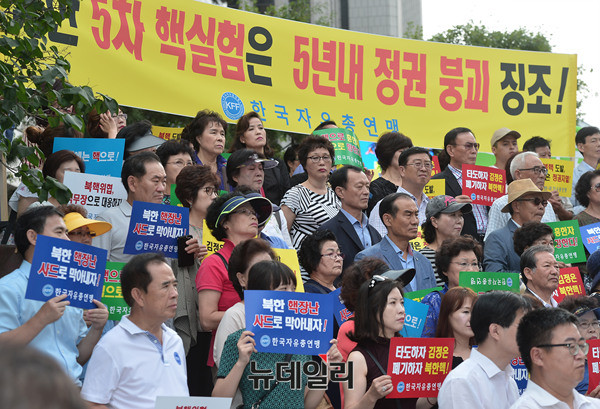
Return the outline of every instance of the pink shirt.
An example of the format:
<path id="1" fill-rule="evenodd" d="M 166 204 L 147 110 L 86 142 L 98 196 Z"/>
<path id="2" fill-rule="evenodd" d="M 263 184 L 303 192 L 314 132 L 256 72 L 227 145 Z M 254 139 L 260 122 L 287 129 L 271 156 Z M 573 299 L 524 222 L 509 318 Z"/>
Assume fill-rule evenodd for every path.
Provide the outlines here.
<path id="1" fill-rule="evenodd" d="M 349 353 L 356 347 L 357 343 L 353 341 L 348 338 L 348 333 L 353 332 L 355 327 L 354 320 L 350 319 L 342 324 L 339 329 L 337 338 L 338 342 L 337 346 L 339 351 L 342 355 L 344 361 L 347 361 Z"/>

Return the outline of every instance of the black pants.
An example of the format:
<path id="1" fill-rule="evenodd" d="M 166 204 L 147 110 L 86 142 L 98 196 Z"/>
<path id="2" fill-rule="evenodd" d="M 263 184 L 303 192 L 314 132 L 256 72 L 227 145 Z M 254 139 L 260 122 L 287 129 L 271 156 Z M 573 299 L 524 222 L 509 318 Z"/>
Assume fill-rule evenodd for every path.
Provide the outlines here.
<path id="1" fill-rule="evenodd" d="M 187 366 L 187 379 L 190 396 L 203 396 L 210 397 L 214 386 L 212 378 L 211 368 L 207 365 L 208 355 L 211 343 L 212 332 L 198 332 L 197 337 L 197 342 L 195 346 L 191 347 L 186 358 Z"/>

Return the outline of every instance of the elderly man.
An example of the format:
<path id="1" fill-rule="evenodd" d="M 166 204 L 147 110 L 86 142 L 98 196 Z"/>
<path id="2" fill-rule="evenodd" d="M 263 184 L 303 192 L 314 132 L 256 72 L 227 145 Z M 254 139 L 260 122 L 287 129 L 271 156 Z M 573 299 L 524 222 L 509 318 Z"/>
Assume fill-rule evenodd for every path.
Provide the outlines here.
<path id="1" fill-rule="evenodd" d="M 423 224 L 426 219 L 426 208 L 429 201 L 428 197 L 423 191 L 424 187 L 431 180 L 432 159 L 428 150 L 421 147 L 412 147 L 403 151 L 400 155 L 398 160 L 400 173 L 402 178 L 402 185 L 398 187 L 397 192 L 407 194 L 411 196 L 417 205 L 419 212 L 419 224 Z M 379 215 L 379 209 L 381 201 L 379 201 L 374 207 L 370 215 L 369 224 L 375 228 L 382 237 L 387 233 L 387 229 Z"/>
<path id="2" fill-rule="evenodd" d="M 544 190 L 545 179 L 548 171 L 535 152 L 522 152 L 514 157 L 510 167 L 510 173 L 514 180 L 530 179 L 540 190 Z M 505 226 L 509 218 L 508 214 L 501 212 L 508 202 L 508 194 L 495 200 L 490 209 L 488 221 L 488 225 L 485 237 L 486 242 L 489 236 L 492 232 Z M 544 215 L 541 222 L 552 222 L 559 221 L 552 204 L 549 200 L 545 207 Z M 555 192 L 553 200 L 556 208 L 559 209 L 559 213 L 566 212 L 561 203 L 557 193 Z M 564 215 L 564 220 L 568 220 L 573 216 L 569 211 Z"/>
<path id="3" fill-rule="evenodd" d="M 526 291 L 541 301 L 545 307 L 558 307 L 557 303 L 552 297 L 554 291 L 558 288 L 560 272 L 558 263 L 554 256 L 554 250 L 551 246 L 537 245 L 529 248 L 524 252 L 521 258 L 521 275 L 523 283 L 526 285 Z"/>
<path id="4" fill-rule="evenodd" d="M 510 217 L 504 227 L 490 234 L 486 241 L 484 249 L 484 271 L 495 272 L 520 272 L 519 256 L 515 253 L 513 237 L 515 231 L 525 223 L 531 221 L 540 221 L 544 214 L 544 210 L 547 206 L 547 200 L 551 196 L 551 192 L 543 192 L 529 179 L 514 180 L 508 187 L 508 203 L 502 208 L 502 212 L 510 213 Z"/>
<path id="5" fill-rule="evenodd" d="M 562 309 L 538 309 L 525 314 L 517 330 L 517 341 L 522 358 L 529 372 L 530 378 L 524 393 L 510 409 L 543 408 L 572 408 L 576 409 L 591 408 L 600 408 L 600 400 L 581 395 L 574 388 L 583 377 L 589 346 L 579 332 L 577 326 L 578 318 L 572 314 Z"/>
<path id="6" fill-rule="evenodd" d="M 417 207 L 412 197 L 405 193 L 395 193 L 385 197 L 381 202 L 379 211 L 380 216 L 387 228 L 388 232 L 380 242 L 362 251 L 356 255 L 355 260 L 359 260 L 365 257 L 374 257 L 384 260 L 392 270 L 416 269 L 416 274 L 412 281 L 405 287 L 405 291 L 415 291 L 435 287 L 435 276 L 431 264 L 427 258 L 411 247 L 410 240 L 417 237 L 419 222 Z"/>
<path id="7" fill-rule="evenodd" d="M 83 398 L 90 402 L 90 407 L 94 409 L 106 408 L 117 409 L 125 408 L 154 409 L 156 396 L 189 396 L 187 383 L 185 354 L 181 338 L 172 330 L 163 325 L 165 321 L 174 317 L 177 307 L 177 281 L 172 270 L 162 255 L 146 253 L 134 256 L 123 268 L 121 274 L 121 284 L 123 297 L 131 309 L 131 314 L 123 318 L 118 326 L 109 331 L 100 341 L 94 350 L 90 360 L 81 394 Z"/>
<path id="8" fill-rule="evenodd" d="M 111 223 L 113 230 L 93 240 L 93 245 L 108 250 L 108 261 L 121 262 L 128 262 L 134 255 L 123 253 L 131 217 L 132 205 L 134 201 L 150 202 L 160 204 L 162 202 L 166 184 L 166 174 L 158 156 L 151 152 L 143 152 L 130 157 L 124 162 L 121 174 L 122 182 L 128 194 L 127 199 L 118 206 L 107 210 L 99 215 L 97 219 Z"/>

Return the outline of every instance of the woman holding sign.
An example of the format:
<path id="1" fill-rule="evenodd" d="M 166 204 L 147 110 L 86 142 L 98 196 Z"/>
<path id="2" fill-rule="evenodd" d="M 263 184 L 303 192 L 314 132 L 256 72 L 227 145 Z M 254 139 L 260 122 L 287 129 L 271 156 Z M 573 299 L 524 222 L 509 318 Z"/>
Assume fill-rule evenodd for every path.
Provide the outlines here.
<path id="1" fill-rule="evenodd" d="M 349 337 L 359 344 L 349 355 L 348 362 L 352 362 L 354 384 L 352 389 L 344 384 L 345 409 L 394 409 L 398 408 L 409 409 L 415 408 L 417 399 L 383 399 L 392 391 L 393 385 L 387 370 L 390 345 L 390 338 L 399 336 L 404 325 L 405 313 L 404 307 L 403 288 L 399 282 L 375 274 L 371 279 L 362 285 L 359 291 L 354 319 L 355 323 L 355 330 Z"/>

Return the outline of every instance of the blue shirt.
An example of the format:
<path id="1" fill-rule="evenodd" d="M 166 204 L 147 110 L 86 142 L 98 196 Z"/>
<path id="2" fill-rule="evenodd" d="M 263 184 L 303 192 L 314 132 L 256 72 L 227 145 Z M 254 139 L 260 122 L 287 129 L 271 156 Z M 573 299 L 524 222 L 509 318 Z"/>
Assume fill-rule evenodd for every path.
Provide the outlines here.
<path id="1" fill-rule="evenodd" d="M 441 291 L 434 291 L 428 294 L 422 299 L 421 303 L 429 306 L 428 313 L 427 313 L 425 326 L 423 330 L 422 337 L 427 338 L 431 338 L 435 337 L 439 316 L 442 297 L 448 290 L 448 285 L 449 284 L 445 283 Z"/>
<path id="2" fill-rule="evenodd" d="M 412 249 L 410 243 L 408 244 L 408 248 L 406 260 L 404 258 L 404 253 L 388 236 L 388 240 L 398 257 L 402 265 L 402 269 L 410 269 L 415 267 L 414 259 Z M 415 273 L 415 276 L 409 284 L 411 288 L 417 288 L 417 283 L 416 279 L 417 275 Z"/>
<path id="3" fill-rule="evenodd" d="M 351 224 L 358 236 L 364 248 L 368 248 L 372 245 L 370 233 L 368 229 L 368 221 L 367 216 L 363 213 L 361 213 L 362 217 L 362 221 L 360 222 L 346 211 L 342 208 L 339 210 L 344 214 Z"/>
<path id="4" fill-rule="evenodd" d="M 222 155 L 218 155 L 216 159 L 217 165 L 217 173 L 221 181 L 220 186 L 220 190 L 228 191 L 229 189 L 226 182 L 226 173 L 225 175 L 227 161 Z M 196 153 L 194 160 L 196 164 L 203 165 L 203 164 L 199 158 Z"/>
<path id="5" fill-rule="evenodd" d="M 46 326 L 28 345 L 54 358 L 78 385 L 82 385 L 78 379 L 83 369 L 77 361 L 79 354 L 77 346 L 82 339 L 86 336 L 88 329 L 83 318 L 83 309 L 67 306 L 63 315 L 60 319 Z M 41 301 L 25 299 L 25 294 L 30 273 L 31 265 L 28 261 L 23 261 L 20 267 L 4 277 L 0 279 L 0 333 L 11 331 L 21 326 L 31 319 L 45 303 Z"/>
<path id="6" fill-rule="evenodd" d="M 259 235 L 262 239 L 270 243 L 272 248 L 286 249 L 290 249 L 286 242 L 282 239 L 278 237 L 274 236 L 269 236 L 261 232 Z"/>

